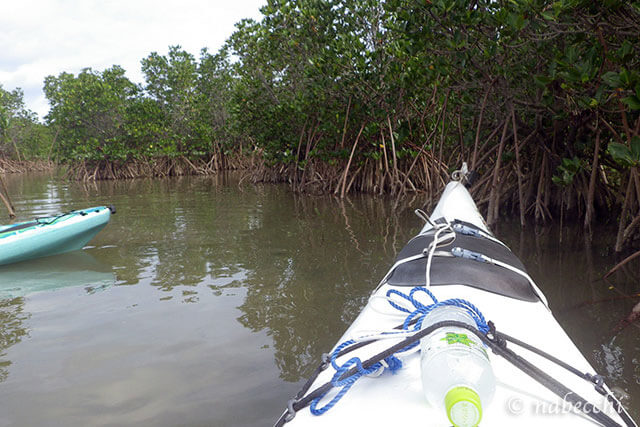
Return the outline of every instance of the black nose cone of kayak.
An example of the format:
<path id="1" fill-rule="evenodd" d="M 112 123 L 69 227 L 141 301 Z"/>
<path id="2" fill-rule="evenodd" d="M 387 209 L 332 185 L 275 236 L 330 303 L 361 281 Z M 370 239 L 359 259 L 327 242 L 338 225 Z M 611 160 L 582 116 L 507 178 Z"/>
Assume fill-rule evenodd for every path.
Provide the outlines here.
<path id="1" fill-rule="evenodd" d="M 116 207 L 113 205 L 109 205 L 108 208 L 110 210 L 111 214 L 116 214 Z"/>

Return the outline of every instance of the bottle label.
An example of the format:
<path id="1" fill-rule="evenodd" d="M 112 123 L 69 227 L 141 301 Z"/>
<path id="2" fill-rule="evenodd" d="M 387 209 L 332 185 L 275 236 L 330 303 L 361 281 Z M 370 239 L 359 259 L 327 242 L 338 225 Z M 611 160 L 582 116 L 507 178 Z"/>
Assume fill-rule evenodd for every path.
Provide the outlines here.
<path id="1" fill-rule="evenodd" d="M 450 346 L 461 348 L 476 349 L 482 352 L 488 361 L 489 358 L 484 346 L 479 339 L 474 334 L 461 331 L 455 331 L 444 329 L 440 329 L 433 332 L 429 338 L 426 350 L 428 352 L 446 348 L 451 348 Z"/>
<path id="2" fill-rule="evenodd" d="M 450 345 L 458 343 L 471 347 L 472 344 L 477 345 L 475 341 L 471 339 L 464 333 L 446 332 L 446 336 L 440 339 L 442 341 L 446 341 Z"/>

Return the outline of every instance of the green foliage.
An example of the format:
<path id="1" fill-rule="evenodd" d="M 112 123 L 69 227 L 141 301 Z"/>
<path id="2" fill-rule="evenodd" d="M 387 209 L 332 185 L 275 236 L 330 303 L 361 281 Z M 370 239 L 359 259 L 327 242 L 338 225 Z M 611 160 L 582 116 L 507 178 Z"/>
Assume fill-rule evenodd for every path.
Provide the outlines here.
<path id="1" fill-rule="evenodd" d="M 25 107 L 22 90 L 18 88 L 10 92 L 3 89 L 0 84 L 0 155 L 18 160 L 28 160 L 47 157 L 52 140 L 49 130 L 37 120 L 36 115 Z"/>
<path id="2" fill-rule="evenodd" d="M 623 144 L 613 142 L 608 144 L 608 152 L 618 164 L 629 167 L 640 166 L 640 137 L 634 136 L 628 146 Z"/>
<path id="3" fill-rule="evenodd" d="M 205 156 L 213 152 L 215 140 L 228 140 L 227 103 L 233 80 L 224 54 L 212 55 L 203 50 L 200 63 L 190 54 L 176 46 L 170 47 L 167 57 L 153 52 L 141 62 L 146 82 L 145 87 L 139 87 L 128 80 L 123 69 L 115 66 L 102 72 L 86 69 L 77 75 L 62 73 L 57 77 L 50 76 L 45 79 L 45 93 L 51 105 L 47 120 L 50 127 L 58 132 L 58 154 L 61 160 L 72 162 L 78 160 L 122 162 L 132 159 L 146 159 L 154 157 Z"/>
<path id="4" fill-rule="evenodd" d="M 45 78 L 44 90 L 51 106 L 50 112 L 46 117 L 47 122 L 58 134 L 58 153 L 62 160 L 75 160 L 79 159 L 94 160 L 124 160 L 128 155 L 126 122 L 129 103 L 137 94 L 138 88 L 126 78 L 124 69 L 115 66 L 100 73 L 89 69 L 82 70 L 77 76 L 67 73 L 62 73 L 57 77 L 49 76 Z"/>
<path id="5" fill-rule="evenodd" d="M 582 162 L 578 157 L 574 157 L 570 159 L 568 158 L 563 158 L 561 164 L 558 166 L 557 171 L 558 174 L 553 176 L 552 180 L 555 184 L 560 186 L 565 187 L 573 183 L 575 176 L 583 169 Z"/>
<path id="6" fill-rule="evenodd" d="M 596 131 L 605 142 L 623 139 L 624 144 L 609 143 L 607 165 L 622 172 L 636 163 L 634 129 L 640 118 L 640 13 L 636 3 L 614 0 L 595 2 L 588 0 L 435 0 L 418 2 L 411 0 L 267 0 L 261 21 L 243 20 L 221 50 L 213 54 L 203 49 L 198 58 L 174 45 L 165 55 L 154 52 L 141 61 L 146 83 L 139 87 L 131 83 L 117 66 L 103 72 L 85 70 L 76 76 L 66 73 L 47 78 L 44 87 L 53 109 L 47 118 L 52 131 L 57 132 L 61 159 L 120 160 L 178 156 L 197 157 L 242 149 L 261 153 L 269 164 L 295 165 L 301 171 L 313 160 L 340 167 L 348 160 L 359 130 L 363 129 L 354 154 L 354 163 L 379 162 L 380 168 L 411 163 L 423 145 L 433 159 L 461 152 L 468 156 L 478 142 L 483 150 L 492 150 L 499 141 L 497 130 L 514 109 L 520 138 L 536 130 L 538 137 L 522 150 L 523 169 L 534 170 L 533 159 L 537 148 L 550 153 L 554 163 L 561 159 L 553 181 L 563 186 L 576 185 L 575 176 L 592 162 Z M 501 157 L 504 165 L 515 161 L 515 151 L 508 146 Z M 393 136 L 395 152 L 392 157 L 390 131 Z"/>

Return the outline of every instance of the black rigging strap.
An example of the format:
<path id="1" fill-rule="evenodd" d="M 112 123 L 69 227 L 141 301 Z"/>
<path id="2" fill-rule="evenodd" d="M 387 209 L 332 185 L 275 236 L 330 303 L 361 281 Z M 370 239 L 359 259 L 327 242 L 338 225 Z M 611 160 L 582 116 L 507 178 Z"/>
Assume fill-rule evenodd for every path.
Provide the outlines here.
<path id="1" fill-rule="evenodd" d="M 605 389 L 602 377 L 581 372 L 564 362 L 547 353 L 506 334 L 498 332 L 492 322 L 489 322 L 490 332 L 486 335 L 481 333 L 475 328 L 465 323 L 454 321 L 442 321 L 434 324 L 421 330 L 363 362 L 362 367 L 366 369 L 425 337 L 435 330 L 444 327 L 455 327 L 464 328 L 474 333 L 496 354 L 501 356 L 562 399 L 568 402 L 602 426 L 607 427 L 623 427 L 600 409 L 507 347 L 507 341 L 526 349 L 557 364 L 581 378 L 594 384 L 596 391 L 605 396 L 624 422 L 627 427 L 638 427 L 619 402 L 610 392 Z M 320 373 L 329 366 L 328 355 L 323 355 L 323 363 L 319 366 L 314 374 L 305 384 L 295 398 L 288 402 L 288 407 L 276 422 L 274 427 L 280 427 L 295 417 L 296 412 L 310 405 L 313 400 L 327 393 L 333 386 L 331 382 L 326 383 L 307 394 L 312 384 Z M 372 340 L 357 343 L 344 349 L 339 353 L 338 357 L 376 341 Z M 341 380 L 349 377 L 357 373 L 358 368 L 354 367 L 342 375 Z"/>

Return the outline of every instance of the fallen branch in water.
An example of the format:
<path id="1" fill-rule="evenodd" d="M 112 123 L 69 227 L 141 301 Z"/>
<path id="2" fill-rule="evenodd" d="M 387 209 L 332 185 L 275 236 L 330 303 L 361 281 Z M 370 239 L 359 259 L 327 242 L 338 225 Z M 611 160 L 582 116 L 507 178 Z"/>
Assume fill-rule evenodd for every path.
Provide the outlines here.
<path id="1" fill-rule="evenodd" d="M 629 256 L 622 261 L 616 265 L 607 273 L 602 277 L 605 279 L 615 272 L 616 270 L 625 265 L 634 259 L 638 257 L 640 257 L 640 251 L 638 251 L 633 254 Z"/>

